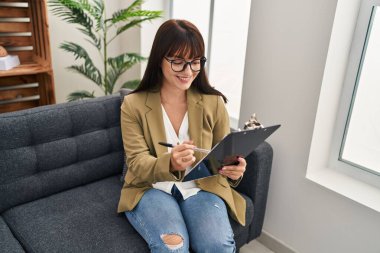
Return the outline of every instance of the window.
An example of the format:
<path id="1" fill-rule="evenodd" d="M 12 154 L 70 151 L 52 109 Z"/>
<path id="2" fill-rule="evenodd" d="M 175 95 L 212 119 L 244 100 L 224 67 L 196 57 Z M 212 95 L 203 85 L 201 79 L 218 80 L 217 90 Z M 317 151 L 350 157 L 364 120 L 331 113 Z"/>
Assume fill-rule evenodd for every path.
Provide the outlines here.
<path id="1" fill-rule="evenodd" d="M 211 84 L 215 86 L 219 90 L 226 95 L 229 100 L 227 107 L 230 117 L 231 126 L 235 128 L 242 127 L 238 125 L 239 118 L 244 74 L 246 49 L 248 34 L 251 0 L 240 0 L 237 2 L 229 0 L 216 0 L 214 6 L 213 18 L 212 35 L 210 50 L 210 55 L 209 76 Z"/>
<path id="2" fill-rule="evenodd" d="M 172 0 L 171 17 L 181 19 L 187 19 L 196 25 L 202 34 L 206 45 L 207 66 L 209 73 L 209 82 L 228 97 L 229 101 L 226 107 L 230 116 L 231 127 L 238 128 L 243 81 L 246 49 L 251 0 L 240 0 L 238 5 L 236 2 L 228 0 L 195 0 L 191 1 L 179 0 Z"/>
<path id="3" fill-rule="evenodd" d="M 334 152 L 334 156 L 338 157 L 338 161 L 380 176 L 380 84 L 380 74 L 379 70 L 380 64 L 380 13 L 377 13 L 378 8 L 375 1 L 369 1 L 367 0 L 362 3 L 358 19 L 357 27 L 355 32 L 344 86 L 344 94 L 341 100 L 340 111 L 341 117 L 346 119 L 338 122 L 337 131 L 340 140 L 335 145 L 336 152 Z"/>
<path id="4" fill-rule="evenodd" d="M 380 131 L 380 102 L 379 70 L 380 64 L 380 13 L 376 13 L 380 0 L 338 0 L 335 17 L 320 95 L 306 175 L 307 178 L 323 186 L 375 210 L 380 211 Z"/>
<path id="5" fill-rule="evenodd" d="M 189 21 L 193 23 L 200 31 L 202 35 L 205 42 L 206 57 L 208 58 L 209 42 L 210 24 L 212 18 L 211 14 L 212 12 L 211 0 L 194 0 L 190 1 L 184 0 L 172 0 L 171 3 L 172 4 L 171 9 L 171 18 L 180 19 L 184 19 Z"/>

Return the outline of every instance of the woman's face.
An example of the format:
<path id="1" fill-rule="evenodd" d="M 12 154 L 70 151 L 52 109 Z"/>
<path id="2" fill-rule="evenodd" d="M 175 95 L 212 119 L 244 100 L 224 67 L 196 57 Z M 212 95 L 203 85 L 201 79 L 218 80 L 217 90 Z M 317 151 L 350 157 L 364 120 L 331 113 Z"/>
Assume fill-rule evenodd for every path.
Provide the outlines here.
<path id="1" fill-rule="evenodd" d="M 185 69 L 179 72 L 174 71 L 173 68 L 178 71 L 182 69 L 181 67 L 185 63 L 184 61 L 188 62 L 192 62 L 192 69 L 198 69 L 198 63 L 200 64 L 199 58 L 195 59 L 191 59 L 187 58 L 184 59 L 179 57 L 164 57 L 161 64 L 163 75 L 163 87 L 167 88 L 183 90 L 184 91 L 190 88 L 191 84 L 199 73 L 192 70 L 189 64 L 186 65 Z"/>

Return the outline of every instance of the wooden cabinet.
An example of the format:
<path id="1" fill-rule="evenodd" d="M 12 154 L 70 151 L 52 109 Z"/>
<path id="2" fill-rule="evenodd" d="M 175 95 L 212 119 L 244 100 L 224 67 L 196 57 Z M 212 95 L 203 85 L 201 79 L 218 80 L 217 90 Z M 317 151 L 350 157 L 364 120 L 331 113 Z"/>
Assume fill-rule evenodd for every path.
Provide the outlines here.
<path id="1" fill-rule="evenodd" d="M 9 54 L 19 56 L 21 65 L 10 70 L 0 71 L 0 113 L 19 110 L 44 105 L 56 103 L 55 102 L 53 73 L 52 69 L 46 5 L 46 0 L 0 0 L 0 45 L 6 48 Z"/>

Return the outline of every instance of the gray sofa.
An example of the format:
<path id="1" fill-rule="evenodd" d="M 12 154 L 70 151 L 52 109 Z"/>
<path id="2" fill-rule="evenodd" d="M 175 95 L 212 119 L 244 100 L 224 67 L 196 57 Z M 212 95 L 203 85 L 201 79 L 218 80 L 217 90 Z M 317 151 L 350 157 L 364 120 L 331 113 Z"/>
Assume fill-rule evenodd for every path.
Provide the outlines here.
<path id="1" fill-rule="evenodd" d="M 119 252 L 149 252 L 146 243 L 128 222 L 124 215 L 116 213 L 122 183 L 120 179 L 123 166 L 123 149 L 120 128 L 120 97 L 113 95 L 82 101 L 40 107 L 17 112 L 0 114 L 0 252 Z M 249 168 L 237 190 L 242 193 L 247 201 L 247 226 L 243 227 L 231 220 L 238 248 L 260 235 L 263 223 L 273 154 L 271 146 L 267 143 L 262 143 L 247 159 Z"/>

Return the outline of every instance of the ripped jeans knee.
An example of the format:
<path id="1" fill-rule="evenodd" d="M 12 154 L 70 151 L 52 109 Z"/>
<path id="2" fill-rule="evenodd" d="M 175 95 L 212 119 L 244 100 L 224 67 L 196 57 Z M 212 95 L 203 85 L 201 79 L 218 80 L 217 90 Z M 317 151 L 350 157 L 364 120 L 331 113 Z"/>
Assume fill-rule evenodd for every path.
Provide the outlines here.
<path id="1" fill-rule="evenodd" d="M 165 245 L 171 250 L 175 250 L 180 248 L 183 247 L 184 244 L 183 239 L 180 235 L 176 234 L 163 234 L 160 236 Z"/>

